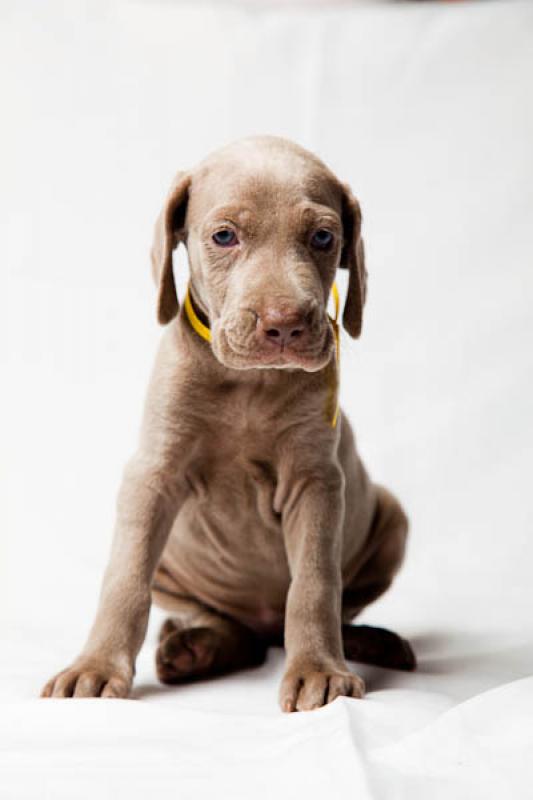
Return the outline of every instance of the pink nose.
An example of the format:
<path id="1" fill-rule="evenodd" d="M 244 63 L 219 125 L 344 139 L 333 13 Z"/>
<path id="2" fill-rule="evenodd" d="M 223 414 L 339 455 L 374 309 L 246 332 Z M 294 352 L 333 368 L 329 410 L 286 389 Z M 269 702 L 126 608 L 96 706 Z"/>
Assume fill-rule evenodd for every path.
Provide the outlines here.
<path id="1" fill-rule="evenodd" d="M 258 318 L 257 329 L 263 340 L 269 341 L 280 346 L 291 345 L 298 343 L 304 338 L 308 330 L 308 323 L 304 315 L 296 311 L 282 312 L 271 309 L 266 309 Z"/>

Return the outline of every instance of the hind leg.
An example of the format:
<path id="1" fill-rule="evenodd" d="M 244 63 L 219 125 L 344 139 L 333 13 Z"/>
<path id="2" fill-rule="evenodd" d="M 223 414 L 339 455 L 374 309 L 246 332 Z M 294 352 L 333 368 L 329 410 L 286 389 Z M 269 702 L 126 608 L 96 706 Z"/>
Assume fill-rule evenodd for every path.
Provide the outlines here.
<path id="1" fill-rule="evenodd" d="M 154 591 L 154 600 L 172 613 L 161 628 L 156 656 L 156 671 L 160 681 L 169 684 L 182 683 L 228 673 L 261 664 L 266 657 L 266 644 L 252 631 L 233 619 L 226 617 L 190 598 L 166 594 L 163 599 L 160 592 Z"/>
<path id="2" fill-rule="evenodd" d="M 408 529 L 408 521 L 398 501 L 384 488 L 378 486 L 378 504 L 369 537 L 353 576 L 343 590 L 343 642 L 346 659 L 402 670 L 414 670 L 417 661 L 408 642 L 396 634 L 385 629 L 349 623 L 367 605 L 375 600 L 389 588 L 403 561 Z"/>

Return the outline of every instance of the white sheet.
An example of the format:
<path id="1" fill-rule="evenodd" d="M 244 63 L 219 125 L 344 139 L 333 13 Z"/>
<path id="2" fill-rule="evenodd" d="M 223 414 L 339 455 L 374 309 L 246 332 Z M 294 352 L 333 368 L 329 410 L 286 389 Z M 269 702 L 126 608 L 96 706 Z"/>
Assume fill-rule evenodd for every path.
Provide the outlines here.
<path id="1" fill-rule="evenodd" d="M 530 2 L 496 1 L 458 4 L 349 4 L 292 8 L 170 3 L 2 3 L 2 199 L 1 342 L 4 503 L 0 745 L 0 798 L 139 798 L 166 790 L 180 797 L 290 798 L 311 797 L 405 798 L 525 798 L 530 796 L 532 731 L 531 530 L 530 476 L 532 384 L 533 194 L 533 6 Z M 356 427 L 361 451 L 374 477 L 392 487 L 404 501 L 413 525 L 407 564 L 389 594 L 365 612 L 364 620 L 393 627 L 412 639 L 421 664 L 414 676 L 360 667 L 370 690 L 365 701 L 341 699 L 322 711 L 285 717 L 277 710 L 276 693 L 283 666 L 282 651 L 272 651 L 265 667 L 190 688 L 158 687 L 151 662 L 159 614 L 154 614 L 131 701 L 38 701 L 39 686 L 77 652 L 92 616 L 112 528 L 114 497 L 122 466 L 133 449 L 146 381 L 158 336 L 147 256 L 152 225 L 171 175 L 225 141 L 254 131 L 287 135 L 319 152 L 352 185 L 362 203 L 371 284 L 363 339 L 342 345 L 342 399 Z"/>

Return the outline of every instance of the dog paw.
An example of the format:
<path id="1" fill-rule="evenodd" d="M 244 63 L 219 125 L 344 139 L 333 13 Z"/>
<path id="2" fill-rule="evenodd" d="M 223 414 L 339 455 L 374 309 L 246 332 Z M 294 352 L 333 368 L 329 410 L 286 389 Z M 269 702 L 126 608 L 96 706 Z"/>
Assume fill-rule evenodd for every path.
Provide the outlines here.
<path id="1" fill-rule="evenodd" d="M 411 646 L 407 640 L 403 639 L 395 633 L 386 629 L 364 625 L 343 625 L 343 633 L 344 653 L 346 659 L 404 671 L 413 671 L 416 667 L 416 657 Z"/>
<path id="2" fill-rule="evenodd" d="M 201 627 L 178 630 L 169 628 L 163 631 L 156 655 L 156 669 L 159 680 L 164 683 L 171 684 L 178 683 L 205 676 L 211 671 L 221 643 L 217 632 L 208 627 Z"/>
<path id="3" fill-rule="evenodd" d="M 92 698 L 96 697 L 109 698 L 126 698 L 129 694 L 131 687 L 133 675 L 133 669 L 123 670 L 109 664 L 89 660 L 76 662 L 70 667 L 59 673 L 47 682 L 41 693 L 42 698 Z"/>
<path id="4" fill-rule="evenodd" d="M 291 668 L 287 671 L 282 681 L 279 698 L 282 710 L 286 712 L 312 710 L 332 702 L 337 696 L 344 696 L 360 698 L 364 695 L 365 689 L 364 681 L 357 675 L 349 671 L 345 664 L 337 667 L 320 669 L 314 665 L 309 667 Z"/>

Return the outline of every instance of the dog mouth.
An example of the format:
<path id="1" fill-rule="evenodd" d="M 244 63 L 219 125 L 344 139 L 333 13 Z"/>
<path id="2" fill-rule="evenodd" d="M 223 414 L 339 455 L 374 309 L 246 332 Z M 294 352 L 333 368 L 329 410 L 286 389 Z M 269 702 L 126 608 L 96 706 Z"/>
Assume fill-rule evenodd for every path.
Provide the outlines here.
<path id="1" fill-rule="evenodd" d="M 237 369 L 302 369 L 309 372 L 320 371 L 329 361 L 336 346 L 332 326 L 329 322 L 302 347 L 297 340 L 293 343 L 270 341 L 258 343 L 253 333 L 243 338 L 232 335 L 232 330 L 222 326 L 213 331 L 213 350 L 218 360 L 225 366 Z"/>

